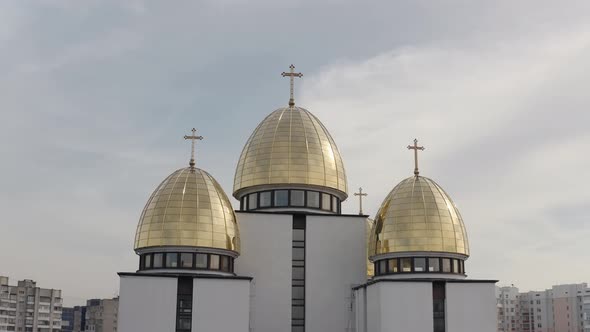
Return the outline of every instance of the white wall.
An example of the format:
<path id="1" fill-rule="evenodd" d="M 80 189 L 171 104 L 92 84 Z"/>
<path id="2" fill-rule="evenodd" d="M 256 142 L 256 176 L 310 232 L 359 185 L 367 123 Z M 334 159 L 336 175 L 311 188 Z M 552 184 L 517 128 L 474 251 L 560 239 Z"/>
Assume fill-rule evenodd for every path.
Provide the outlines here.
<path id="1" fill-rule="evenodd" d="M 336 332 L 347 331 L 354 327 L 354 318 L 351 310 L 352 298 L 352 287 L 366 282 L 366 218 L 353 216 L 312 216 L 308 215 L 306 221 L 306 331 Z"/>
<path id="2" fill-rule="evenodd" d="M 433 332 L 433 308 L 432 283 L 428 282 L 380 282 L 381 294 L 380 293 L 381 302 L 381 332 L 413 331 L 414 332 Z M 448 331 L 455 332 L 460 332 L 449 328 Z M 479 331 L 473 330 L 468 332 L 470 332 Z"/>
<path id="3" fill-rule="evenodd" d="M 235 260 L 235 272 L 239 275 L 254 277 L 251 287 L 251 311 L 250 324 L 253 331 L 262 332 L 291 331 L 291 303 L 292 233 L 292 215 L 245 213 L 235 212 L 240 226 L 241 248 L 241 255 Z"/>
<path id="4" fill-rule="evenodd" d="M 359 332 L 369 332 L 367 331 L 376 332 L 381 332 L 381 284 L 377 284 L 369 286 L 365 289 L 366 295 L 366 300 L 365 302 L 367 307 L 366 310 L 367 330 L 359 330 Z M 362 312 L 360 308 L 357 308 L 357 312 Z"/>
<path id="5" fill-rule="evenodd" d="M 447 331 L 460 332 L 470 332 L 474 331 L 483 332 L 495 332 L 497 329 L 497 310 L 494 283 L 446 283 L 446 317 Z"/>
<path id="6" fill-rule="evenodd" d="M 249 316 L 250 284 L 250 280 L 229 279 L 225 280 L 219 279 L 207 279 L 195 278 L 193 286 L 193 305 L 192 328 L 192 332 L 217 332 L 221 331 L 242 332 L 249 332 Z"/>
<path id="7" fill-rule="evenodd" d="M 176 323 L 177 279 L 164 277 L 126 276 L 120 276 L 120 283 L 119 309 L 118 320 L 118 332 L 158 332 L 173 331 Z"/>
<path id="8" fill-rule="evenodd" d="M 360 322 L 364 320 L 365 309 L 362 306 L 365 291 L 366 293 L 366 328 L 361 324 L 357 324 L 357 332 L 433 332 L 433 324 L 432 283 L 428 282 L 413 282 L 380 282 L 369 285 L 364 289 L 360 289 L 356 291 L 355 296 L 360 299 L 355 303 L 359 304 L 356 309 L 357 321 Z M 454 330 L 447 330 L 453 332 L 459 332 Z"/>

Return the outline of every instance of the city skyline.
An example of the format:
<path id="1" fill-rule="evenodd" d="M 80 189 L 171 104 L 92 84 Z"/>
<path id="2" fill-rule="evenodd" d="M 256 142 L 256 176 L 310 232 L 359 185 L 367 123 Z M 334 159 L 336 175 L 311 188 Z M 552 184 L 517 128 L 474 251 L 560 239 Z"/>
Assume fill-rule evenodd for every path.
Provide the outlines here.
<path id="1" fill-rule="evenodd" d="M 590 233 L 586 211 L 590 204 L 588 158 L 583 152 L 590 142 L 587 107 L 590 97 L 584 89 L 590 82 L 590 26 L 585 22 L 590 4 L 573 0 L 566 6 L 540 1 L 477 3 L 455 1 L 444 5 L 411 1 L 363 6 L 345 2 L 247 3 L 236 1 L 181 3 L 173 7 L 147 2 L 95 2 L 87 5 L 53 0 L 32 5 L 14 1 L 1 4 L 0 47 L 3 51 L 0 108 L 4 118 L 0 143 L 4 156 L 1 167 L 5 218 L 0 245 L 1 274 L 16 280 L 29 279 L 63 290 L 65 305 L 81 304 L 88 298 L 109 298 L 118 292 L 118 273 L 136 265 L 132 239 L 140 213 L 149 195 L 166 174 L 188 165 L 191 144 L 182 140 L 194 126 L 205 139 L 197 145 L 197 164 L 211 172 L 227 193 L 231 192 L 235 167 L 248 136 L 265 115 L 289 102 L 289 82 L 279 76 L 292 63 L 305 75 L 296 81 L 295 102 L 313 112 L 329 129 L 342 155 L 348 174 L 349 198 L 343 205 L 344 213 L 358 213 L 358 199 L 352 194 L 360 186 L 369 195 L 363 198 L 363 211 L 373 217 L 392 185 L 413 174 L 413 155 L 405 148 L 417 137 L 426 150 L 420 153 L 420 174 L 436 179 L 451 195 L 463 214 L 471 246 L 468 276 L 498 278 L 500 286 L 514 284 L 525 290 L 543 290 L 555 284 L 588 282 L 590 267 L 579 263 L 588 257 L 585 242 Z M 284 24 L 284 13 L 307 19 L 307 24 Z"/>

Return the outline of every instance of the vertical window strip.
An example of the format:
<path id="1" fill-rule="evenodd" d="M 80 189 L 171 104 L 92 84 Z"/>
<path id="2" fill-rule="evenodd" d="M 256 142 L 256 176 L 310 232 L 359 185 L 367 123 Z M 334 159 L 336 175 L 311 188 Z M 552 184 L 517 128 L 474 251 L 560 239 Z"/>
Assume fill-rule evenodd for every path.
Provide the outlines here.
<path id="1" fill-rule="evenodd" d="M 306 219 L 305 215 L 293 215 L 293 227 L 292 232 L 293 236 L 292 241 L 292 325 L 291 332 L 305 332 L 305 263 Z"/>
<path id="2" fill-rule="evenodd" d="M 177 294 L 177 299 L 176 322 L 176 332 L 192 332 L 192 313 L 193 291 L 193 278 L 187 277 L 178 277 Z"/>
<path id="3" fill-rule="evenodd" d="M 432 286 L 433 302 L 433 332 L 446 332 L 446 315 L 445 311 L 446 293 L 446 286 L 444 282 L 433 282 Z"/>

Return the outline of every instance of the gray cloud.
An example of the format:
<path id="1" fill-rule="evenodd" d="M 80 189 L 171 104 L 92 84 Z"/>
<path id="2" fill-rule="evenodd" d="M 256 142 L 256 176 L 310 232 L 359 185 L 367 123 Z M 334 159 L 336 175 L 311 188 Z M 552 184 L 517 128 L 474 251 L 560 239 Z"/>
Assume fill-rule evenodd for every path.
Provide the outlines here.
<path id="1" fill-rule="evenodd" d="M 585 186 L 589 161 L 583 152 L 590 142 L 585 109 L 588 104 L 589 28 L 585 21 L 590 5 L 584 1 L 568 1 L 568 5 L 551 1 L 445 1 L 371 1 L 362 5 L 351 1 L 177 1 L 174 5 L 153 1 L 72 1 L 3 2 L 0 9 L 0 92 L 0 145 L 3 156 L 0 166 L 0 199 L 4 215 L 0 245 L 1 272 L 15 278 L 36 278 L 42 286 L 63 288 L 67 303 L 80 303 L 84 298 L 113 295 L 118 289 L 116 271 L 132 270 L 137 263 L 131 248 L 137 218 L 149 194 L 166 175 L 187 163 L 188 147 L 181 137 L 195 125 L 206 138 L 199 147 L 198 164 L 212 173 L 229 193 L 239 152 L 253 128 L 273 109 L 287 102 L 287 84 L 278 75 L 293 61 L 306 75 L 298 84 L 298 103 L 314 112 L 331 131 L 345 157 L 351 189 L 362 185 L 369 193 L 367 211 L 375 212 L 382 198 L 399 180 L 411 174 L 411 159 L 404 147 L 416 136 L 428 147 L 422 157 L 423 174 L 434 178 L 452 195 L 465 217 L 474 253 L 468 264 L 473 277 L 498 278 L 524 288 L 544 288 L 555 282 L 586 281 L 589 270 L 566 268 L 583 257 L 582 241 L 590 234 L 582 213 L 590 200 Z M 352 199 L 344 209 L 354 213 L 357 203 Z M 561 267 L 549 275 L 547 266 Z"/>

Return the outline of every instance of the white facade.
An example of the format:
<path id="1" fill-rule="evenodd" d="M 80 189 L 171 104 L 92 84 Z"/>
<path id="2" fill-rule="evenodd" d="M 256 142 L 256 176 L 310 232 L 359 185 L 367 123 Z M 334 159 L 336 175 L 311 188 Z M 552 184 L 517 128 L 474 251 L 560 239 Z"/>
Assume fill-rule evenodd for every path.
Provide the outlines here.
<path id="1" fill-rule="evenodd" d="M 292 216 L 288 214 L 246 213 L 236 212 L 240 226 L 240 233 L 242 250 L 240 256 L 235 262 L 235 270 L 237 274 L 253 277 L 252 284 L 250 323 L 253 331 L 286 331 L 291 329 L 291 307 L 292 245 Z"/>
<path id="2" fill-rule="evenodd" d="M 355 290 L 356 332 L 396 332 L 400 331 L 427 332 L 436 331 L 433 316 L 433 281 L 424 279 L 407 280 L 393 279 L 376 279 L 366 285 Z M 496 328 L 496 303 L 494 299 L 495 281 L 484 281 L 436 280 L 444 285 L 446 294 L 444 320 L 445 331 L 460 332 L 494 332 Z"/>
<path id="3" fill-rule="evenodd" d="M 376 332 L 405 331 L 420 332 L 424 331 L 433 332 L 432 297 L 432 284 L 428 282 L 377 282 L 355 290 L 356 308 L 356 332 Z"/>
<path id="4" fill-rule="evenodd" d="M 176 304 L 177 284 L 176 278 L 162 277 L 137 276 L 120 276 L 120 290 L 118 332 L 147 331 L 169 331 L 171 327 L 176 325 Z"/>
<path id="5" fill-rule="evenodd" d="M 306 261 L 306 331 L 320 331 L 331 332 L 350 331 L 353 323 L 353 314 L 351 310 L 352 296 L 352 288 L 364 283 L 367 279 L 365 230 L 366 218 L 359 216 L 335 216 L 307 216 Z"/>
<path id="6" fill-rule="evenodd" d="M 365 217 L 354 215 L 306 215 L 305 244 L 305 325 L 306 331 L 349 331 L 353 325 L 354 316 L 351 308 L 353 287 L 366 282 L 366 266 Z M 259 332 L 286 331 L 291 329 L 292 315 L 292 263 L 293 213 L 273 213 L 237 212 L 240 228 L 242 247 L 241 256 L 236 260 L 235 271 L 238 275 L 245 275 L 253 277 L 252 286 L 251 319 L 252 330 Z"/>
<path id="7" fill-rule="evenodd" d="M 496 329 L 496 302 L 494 298 L 495 286 L 495 282 L 446 282 L 446 297 L 447 327 L 446 331 L 455 331 L 460 332 L 465 331 L 494 332 Z"/>
<path id="8" fill-rule="evenodd" d="M 250 331 L 249 320 L 250 302 L 250 281 L 245 279 L 206 279 L 194 278 L 192 331 L 197 332 L 216 332 L 220 331 L 245 332 Z"/>
<path id="9" fill-rule="evenodd" d="M 153 332 L 174 331 L 177 323 L 177 294 L 178 276 L 171 274 L 166 276 L 133 274 L 120 274 L 120 295 L 118 332 Z M 249 324 L 250 279 L 246 278 L 234 278 L 210 276 L 194 276 L 193 281 L 192 310 L 192 332 L 211 332 L 226 331 L 249 332 Z"/>

